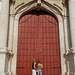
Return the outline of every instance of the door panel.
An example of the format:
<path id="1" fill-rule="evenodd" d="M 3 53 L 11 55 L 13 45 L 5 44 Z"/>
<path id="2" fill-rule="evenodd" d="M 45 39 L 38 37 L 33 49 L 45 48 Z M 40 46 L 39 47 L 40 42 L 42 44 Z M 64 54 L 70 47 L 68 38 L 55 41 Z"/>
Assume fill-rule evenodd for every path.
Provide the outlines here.
<path id="1" fill-rule="evenodd" d="M 22 16 L 19 22 L 19 26 L 18 39 L 18 43 L 17 58 L 17 75 L 31 75 L 32 73 L 32 62 L 34 58 L 38 58 L 36 59 L 39 60 L 42 62 L 43 66 L 43 71 L 42 69 L 43 75 L 60 75 L 60 69 L 61 71 L 60 67 L 61 69 L 60 64 L 60 60 L 59 45 L 59 40 L 58 29 L 58 25 L 57 21 L 54 16 L 45 11 L 41 10 L 42 11 L 38 11 L 34 10 L 35 11 L 32 11 Z"/>

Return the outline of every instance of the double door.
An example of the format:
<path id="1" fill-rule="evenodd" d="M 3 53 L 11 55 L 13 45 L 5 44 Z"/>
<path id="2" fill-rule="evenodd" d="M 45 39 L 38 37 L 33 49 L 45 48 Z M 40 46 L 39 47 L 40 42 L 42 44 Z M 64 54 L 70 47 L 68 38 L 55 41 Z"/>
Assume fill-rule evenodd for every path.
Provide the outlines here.
<path id="1" fill-rule="evenodd" d="M 60 59 L 59 44 L 59 38 L 58 29 L 58 25 L 57 21 L 54 16 L 43 10 L 39 11 L 34 10 L 32 11 L 31 11 L 28 13 L 22 16 L 19 22 L 19 27 L 18 38 L 17 59 L 17 75 L 31 75 L 32 73 L 32 63 L 34 58 L 37 58 L 35 59 L 40 60 L 43 65 L 43 67 L 42 71 L 43 75 L 60 75 L 60 69 L 61 71 L 60 63 Z"/>

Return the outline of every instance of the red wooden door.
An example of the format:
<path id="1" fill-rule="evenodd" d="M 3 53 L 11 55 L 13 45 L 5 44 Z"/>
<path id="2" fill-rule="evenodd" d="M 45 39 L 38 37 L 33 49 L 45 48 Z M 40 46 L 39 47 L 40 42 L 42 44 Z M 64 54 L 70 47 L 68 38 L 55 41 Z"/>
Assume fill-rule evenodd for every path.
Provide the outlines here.
<path id="1" fill-rule="evenodd" d="M 57 20 L 54 17 L 54 16 L 45 11 L 41 10 L 42 11 L 34 11 L 36 10 L 32 11 L 22 16 L 19 22 L 19 26 L 18 39 L 18 43 L 17 58 L 17 75 L 31 75 L 32 73 L 32 62 L 34 58 L 38 58 L 36 59 L 39 60 L 43 63 L 43 71 L 42 69 L 43 75 L 60 75 L 60 69 L 61 71 L 60 67 L 61 69 L 60 64 L 60 59 L 59 44 L 58 26 Z"/>

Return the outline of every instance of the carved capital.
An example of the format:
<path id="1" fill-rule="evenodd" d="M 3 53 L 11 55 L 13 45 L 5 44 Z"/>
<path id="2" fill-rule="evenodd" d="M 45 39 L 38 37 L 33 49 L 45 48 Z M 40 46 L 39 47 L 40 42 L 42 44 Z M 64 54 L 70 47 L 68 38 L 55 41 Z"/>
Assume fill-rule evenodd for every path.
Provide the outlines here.
<path id="1" fill-rule="evenodd" d="M 66 50 L 65 55 L 69 55 L 73 53 L 72 52 L 69 48 L 69 50 Z"/>
<path id="2" fill-rule="evenodd" d="M 75 54 L 75 49 L 72 48 L 68 50 L 67 49 L 64 55 L 68 55 Z"/>
<path id="3" fill-rule="evenodd" d="M 63 6 L 66 6 L 69 0 L 63 0 L 62 3 Z"/>
<path id="4" fill-rule="evenodd" d="M 74 55 L 75 53 L 75 48 L 71 48 L 71 51 Z"/>
<path id="5" fill-rule="evenodd" d="M 10 4 L 14 5 L 15 4 L 15 0 L 10 0 Z"/>
<path id="6" fill-rule="evenodd" d="M 13 51 L 8 49 L 6 55 L 12 56 L 13 58 L 14 53 L 11 52 Z"/>

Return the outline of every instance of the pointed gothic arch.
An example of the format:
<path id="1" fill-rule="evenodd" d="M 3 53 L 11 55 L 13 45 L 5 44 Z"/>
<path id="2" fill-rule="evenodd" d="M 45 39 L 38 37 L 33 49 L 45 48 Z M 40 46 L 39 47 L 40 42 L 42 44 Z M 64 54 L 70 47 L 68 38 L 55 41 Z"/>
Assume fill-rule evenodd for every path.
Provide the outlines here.
<path id="1" fill-rule="evenodd" d="M 20 74 L 20 75 L 23 74 L 31 75 L 32 74 L 31 70 L 32 72 L 32 65 L 31 65 L 33 61 L 34 58 L 38 58 L 36 59 L 39 60 L 43 63 L 43 75 L 45 74 L 48 75 L 54 74 L 56 75 L 56 74 L 60 75 L 61 70 L 60 59 L 59 41 L 58 25 L 57 19 L 56 19 L 54 15 L 49 13 L 44 10 L 36 11 L 38 10 L 33 10 L 29 12 L 24 14 L 20 17 L 19 23 L 18 36 L 18 41 L 17 56 L 17 75 Z M 23 68 L 23 73 L 22 71 Z"/>
<path id="2" fill-rule="evenodd" d="M 54 15 L 55 15 L 56 19 L 57 17 L 59 28 L 59 38 L 60 42 L 59 40 L 60 44 L 60 48 L 61 60 L 61 66 L 62 74 L 66 74 L 64 73 L 67 72 L 62 70 L 65 68 L 65 60 L 63 56 L 64 52 L 65 53 L 64 49 L 65 51 L 64 42 L 64 38 L 63 27 L 64 29 L 63 25 L 62 12 L 61 12 L 56 8 L 54 6 L 45 4 L 46 3 L 41 3 L 41 6 L 40 7 L 36 6 L 33 2 L 28 9 L 27 7 L 29 6 L 27 4 L 25 7 L 23 6 L 15 11 L 15 16 L 14 25 L 13 29 L 14 27 L 14 31 L 13 44 L 13 48 L 14 56 L 12 60 L 12 64 L 13 62 L 14 64 L 15 69 L 13 68 L 13 64 L 11 66 L 12 69 L 11 69 L 14 74 L 16 73 L 16 65 L 17 59 L 16 61 L 17 56 L 17 45 L 18 37 L 17 39 L 18 35 L 18 23 L 21 15 L 22 17 L 23 13 L 26 13 L 32 10 L 39 8 L 44 10 Z M 14 63 L 14 59 L 16 62 Z M 29 5 L 31 3 L 30 1 Z M 48 4 L 49 4 L 49 3 L 48 2 Z M 50 6 L 51 6 L 51 7 L 50 8 Z M 63 42 L 62 43 L 62 41 L 63 41 Z M 64 66 L 63 67 L 63 65 L 64 65 Z"/>

